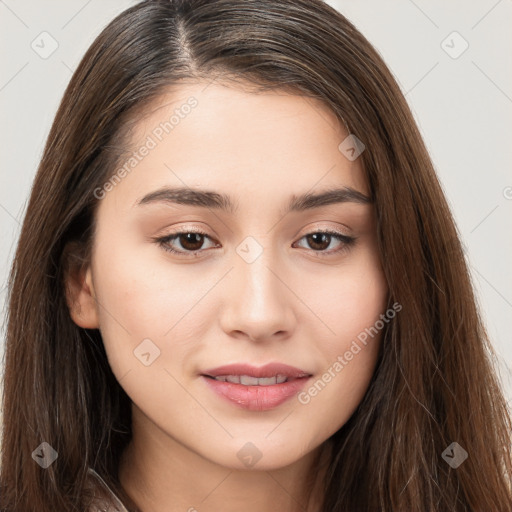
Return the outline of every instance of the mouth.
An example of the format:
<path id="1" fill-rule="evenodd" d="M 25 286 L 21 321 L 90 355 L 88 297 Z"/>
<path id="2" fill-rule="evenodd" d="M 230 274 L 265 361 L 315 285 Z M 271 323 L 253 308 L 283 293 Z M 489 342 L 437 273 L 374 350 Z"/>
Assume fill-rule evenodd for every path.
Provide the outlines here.
<path id="1" fill-rule="evenodd" d="M 222 382 L 229 382 L 235 384 L 241 384 L 247 386 L 268 386 L 277 384 L 281 384 L 289 381 L 294 379 L 283 375 L 279 374 L 272 377 L 267 377 L 259 378 L 247 375 L 225 375 L 215 376 L 204 375 L 205 377 L 213 379 Z"/>
<path id="2" fill-rule="evenodd" d="M 277 407 L 298 393 L 312 376 L 309 372 L 287 365 L 279 363 L 272 363 L 261 367 L 255 367 L 245 364 L 228 365 L 208 370 L 200 374 L 208 386 L 208 387 L 221 397 L 242 408 L 254 411 L 263 411 Z"/>
<path id="3" fill-rule="evenodd" d="M 234 364 L 226 365 L 206 370 L 202 374 L 207 377 L 224 379 L 225 378 L 239 379 L 238 381 L 234 380 L 227 382 L 240 383 L 246 385 L 258 385 L 255 379 L 263 381 L 261 385 L 268 385 L 285 382 L 287 380 L 309 376 L 312 375 L 305 370 L 282 363 L 270 363 L 263 366 L 257 367 L 244 363 Z M 265 384 L 264 379 L 276 379 L 276 382 L 272 382 Z M 239 382 L 241 378 L 246 382 Z M 277 382 L 278 378 L 281 382 Z"/>

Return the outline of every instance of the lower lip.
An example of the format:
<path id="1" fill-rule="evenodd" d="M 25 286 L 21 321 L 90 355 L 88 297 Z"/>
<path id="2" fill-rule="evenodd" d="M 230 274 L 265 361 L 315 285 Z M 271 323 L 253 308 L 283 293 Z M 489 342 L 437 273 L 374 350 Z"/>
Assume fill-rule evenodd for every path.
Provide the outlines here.
<path id="1" fill-rule="evenodd" d="M 271 409 L 280 405 L 298 393 L 303 388 L 310 377 L 299 378 L 279 384 L 264 386 L 251 386 L 220 381 L 205 376 L 201 376 L 212 390 L 222 397 L 242 408 L 253 411 L 262 411 Z"/>

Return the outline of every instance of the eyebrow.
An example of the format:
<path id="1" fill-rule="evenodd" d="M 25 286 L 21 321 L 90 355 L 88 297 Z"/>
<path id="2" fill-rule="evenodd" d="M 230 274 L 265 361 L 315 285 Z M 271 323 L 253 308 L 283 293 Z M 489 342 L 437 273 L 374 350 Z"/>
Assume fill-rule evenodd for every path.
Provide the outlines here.
<path id="1" fill-rule="evenodd" d="M 164 203 L 194 206 L 224 211 L 233 214 L 237 211 L 238 205 L 229 195 L 208 190 L 200 189 L 163 187 L 147 194 L 137 201 L 134 206 L 142 206 L 157 203 Z M 372 204 L 373 202 L 371 198 L 351 187 L 332 188 L 319 192 L 309 192 L 299 195 L 292 195 L 282 215 L 291 212 L 300 212 L 332 204 L 351 202 L 361 204 Z"/>

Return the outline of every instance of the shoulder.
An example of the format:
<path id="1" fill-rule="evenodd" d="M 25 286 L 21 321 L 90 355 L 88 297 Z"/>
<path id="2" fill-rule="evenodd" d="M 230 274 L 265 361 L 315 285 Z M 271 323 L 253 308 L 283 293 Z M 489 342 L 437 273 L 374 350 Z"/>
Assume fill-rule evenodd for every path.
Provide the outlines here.
<path id="1" fill-rule="evenodd" d="M 88 468 L 87 489 L 91 490 L 93 495 L 93 500 L 88 509 L 87 512 L 128 512 L 127 508 L 108 486 L 104 480 L 92 468 Z"/>

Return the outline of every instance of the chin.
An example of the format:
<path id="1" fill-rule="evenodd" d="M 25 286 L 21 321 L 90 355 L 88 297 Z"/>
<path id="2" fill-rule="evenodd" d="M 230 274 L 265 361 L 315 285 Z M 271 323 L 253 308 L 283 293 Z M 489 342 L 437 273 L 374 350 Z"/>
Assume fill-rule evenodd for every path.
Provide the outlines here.
<path id="1" fill-rule="evenodd" d="M 281 469 L 296 462 L 313 451 L 314 448 L 305 452 L 303 443 L 293 446 L 277 436 L 275 440 L 264 439 L 268 432 L 258 436 L 246 436 L 242 438 L 230 439 L 229 446 L 218 445 L 219 452 L 213 453 L 206 457 L 213 462 L 227 468 L 234 470 L 265 471 Z"/>

